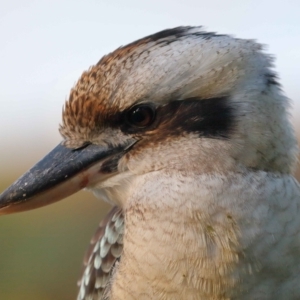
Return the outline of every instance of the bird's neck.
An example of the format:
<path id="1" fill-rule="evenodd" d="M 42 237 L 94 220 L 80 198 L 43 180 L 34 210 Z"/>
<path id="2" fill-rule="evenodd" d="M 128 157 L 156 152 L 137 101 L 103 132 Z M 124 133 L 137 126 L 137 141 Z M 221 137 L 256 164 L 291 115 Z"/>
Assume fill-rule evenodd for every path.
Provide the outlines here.
<path id="1" fill-rule="evenodd" d="M 135 185 L 135 192 L 131 196 L 131 200 L 125 209 L 125 225 L 124 250 L 119 268 L 115 278 L 118 283 L 112 291 L 112 295 L 117 294 L 111 299 L 135 299 L 132 295 L 136 295 L 136 299 L 197 299 L 202 295 L 204 299 L 224 299 L 224 291 L 235 286 L 236 278 L 233 271 L 238 261 L 239 242 L 239 229 L 234 216 L 228 207 L 229 202 L 221 197 L 224 184 L 228 184 L 227 177 L 218 176 L 204 177 L 195 180 L 195 176 L 188 176 L 176 173 L 176 176 L 160 173 L 144 176 L 140 181 L 140 186 Z M 145 297 L 140 296 L 141 290 Z"/>
<path id="2" fill-rule="evenodd" d="M 271 263 L 258 253 L 268 244 L 268 239 L 272 237 L 275 242 L 282 239 L 282 235 L 271 234 L 266 236 L 266 228 L 270 220 L 266 216 L 266 211 L 273 215 L 272 210 L 280 212 L 278 199 L 271 196 L 281 180 L 280 184 L 290 181 L 289 175 L 285 179 L 271 178 L 266 172 L 248 172 L 242 173 L 201 175 L 193 174 L 174 174 L 159 172 L 146 175 L 136 183 L 131 198 L 124 209 L 125 219 L 124 249 L 118 269 L 115 273 L 111 299 L 203 299 L 207 300 L 248 299 L 244 291 L 260 292 L 260 282 L 275 275 L 265 274 L 262 265 Z M 277 268 L 281 270 L 280 275 L 289 270 L 276 261 L 271 261 L 272 266 L 278 264 Z M 265 193 L 260 191 L 263 184 Z"/>

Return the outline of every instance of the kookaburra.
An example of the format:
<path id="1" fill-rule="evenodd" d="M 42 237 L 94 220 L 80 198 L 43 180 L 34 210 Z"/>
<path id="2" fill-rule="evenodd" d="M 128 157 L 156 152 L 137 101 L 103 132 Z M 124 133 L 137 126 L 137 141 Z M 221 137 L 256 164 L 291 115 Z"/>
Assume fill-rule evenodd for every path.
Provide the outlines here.
<path id="1" fill-rule="evenodd" d="M 3 193 L 0 201 L 1 215 L 36 208 L 59 200 L 84 188 L 90 190 L 98 197 L 112 203 L 114 207 L 103 221 L 91 242 L 79 290 L 78 300 L 97 299 L 117 300 L 121 299 L 202 300 L 300 300 L 300 186 L 292 175 L 298 151 L 294 132 L 290 123 L 288 113 L 289 102 L 282 92 L 273 69 L 272 60 L 256 42 L 202 31 L 201 27 L 179 27 L 154 34 L 120 48 L 104 57 L 81 76 L 65 104 L 60 129 L 63 141 L 43 159 Z"/>

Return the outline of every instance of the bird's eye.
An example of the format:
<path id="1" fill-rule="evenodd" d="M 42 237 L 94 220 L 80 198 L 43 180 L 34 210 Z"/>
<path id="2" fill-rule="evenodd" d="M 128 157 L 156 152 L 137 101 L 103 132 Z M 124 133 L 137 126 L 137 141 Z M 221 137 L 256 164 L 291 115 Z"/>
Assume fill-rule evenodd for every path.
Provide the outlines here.
<path id="1" fill-rule="evenodd" d="M 131 125 L 142 128 L 150 125 L 153 123 L 155 116 L 155 109 L 152 105 L 143 105 L 135 106 L 128 111 L 126 118 L 128 123 Z"/>

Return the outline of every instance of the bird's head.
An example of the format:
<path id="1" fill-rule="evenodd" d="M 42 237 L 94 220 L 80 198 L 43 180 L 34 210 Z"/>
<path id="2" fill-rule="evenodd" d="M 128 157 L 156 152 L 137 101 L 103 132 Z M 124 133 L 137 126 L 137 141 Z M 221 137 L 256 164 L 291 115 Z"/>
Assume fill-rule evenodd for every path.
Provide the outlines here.
<path id="1" fill-rule="evenodd" d="M 288 101 L 282 94 L 273 71 L 270 57 L 264 54 L 260 45 L 250 40 L 237 39 L 227 36 L 204 32 L 198 27 L 179 27 L 149 36 L 121 48 L 102 58 L 98 63 L 83 74 L 71 92 L 63 111 L 63 119 L 59 130 L 64 139 L 55 149 L 5 191 L 0 198 L 0 214 L 10 213 L 35 208 L 61 199 L 83 188 L 89 188 L 118 203 L 126 188 L 136 177 L 146 173 L 166 169 L 184 172 L 219 174 L 248 168 L 289 174 L 294 166 L 297 149 L 294 134 L 286 113 Z"/>

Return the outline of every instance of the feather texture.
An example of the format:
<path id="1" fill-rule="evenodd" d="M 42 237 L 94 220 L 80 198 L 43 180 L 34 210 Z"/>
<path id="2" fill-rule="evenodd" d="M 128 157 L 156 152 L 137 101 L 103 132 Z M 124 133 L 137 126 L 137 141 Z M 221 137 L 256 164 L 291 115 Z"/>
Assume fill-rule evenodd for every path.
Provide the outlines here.
<path id="1" fill-rule="evenodd" d="M 121 209 L 115 206 L 102 221 L 92 239 L 84 259 L 84 269 L 82 277 L 79 283 L 80 289 L 77 300 L 98 300 L 107 299 L 106 296 L 109 293 L 111 277 L 115 267 L 121 256 L 123 244 L 124 218 Z"/>

